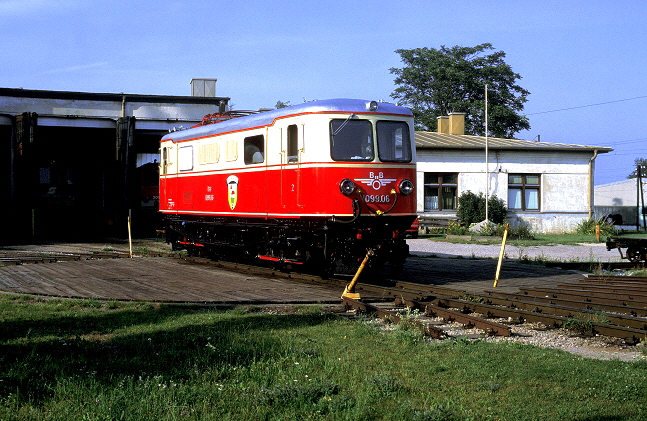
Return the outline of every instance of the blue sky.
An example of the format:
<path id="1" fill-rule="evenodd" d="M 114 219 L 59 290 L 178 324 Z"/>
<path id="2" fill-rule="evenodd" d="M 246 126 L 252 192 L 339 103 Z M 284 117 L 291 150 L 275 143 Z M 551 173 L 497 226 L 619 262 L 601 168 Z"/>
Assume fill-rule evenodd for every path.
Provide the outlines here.
<path id="1" fill-rule="evenodd" d="M 9 88 L 174 95 L 190 95 L 190 78 L 218 78 L 217 95 L 230 97 L 236 109 L 255 109 L 274 106 L 278 100 L 295 104 L 308 100 L 341 97 L 388 100 L 395 87 L 389 68 L 402 66 L 397 49 L 462 45 L 473 46 L 487 42 L 506 53 L 506 62 L 523 77 L 518 83 L 531 92 L 524 111 L 530 119 L 531 129 L 516 136 L 530 141 L 540 135 L 541 141 L 606 146 L 614 148 L 612 153 L 600 156 L 596 162 L 596 185 L 623 180 L 631 171 L 635 158 L 647 158 L 647 7 L 645 0 L 625 1 L 508 1 L 356 1 L 233 1 L 229 2 L 154 0 L 129 1 L 59 0 L 0 0 L 0 86 Z"/>

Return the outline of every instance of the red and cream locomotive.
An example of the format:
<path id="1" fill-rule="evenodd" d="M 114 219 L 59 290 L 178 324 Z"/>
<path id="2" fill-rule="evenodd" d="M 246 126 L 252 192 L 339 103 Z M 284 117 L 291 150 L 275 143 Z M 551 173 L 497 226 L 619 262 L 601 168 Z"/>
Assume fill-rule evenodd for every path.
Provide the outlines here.
<path id="1" fill-rule="evenodd" d="M 174 248 L 216 257 L 224 255 L 249 257 L 289 265 L 309 265 L 329 274 L 343 267 L 356 267 L 370 249 L 374 252 L 373 264 L 389 262 L 397 268 L 403 264 L 409 252 L 403 235 L 416 218 L 416 198 L 413 192 L 416 173 L 413 116 L 408 109 L 390 103 L 347 99 L 316 101 L 235 118 L 226 113 L 220 115 L 221 121 L 167 134 L 161 141 L 160 180 L 160 210 L 166 217 L 166 237 Z"/>

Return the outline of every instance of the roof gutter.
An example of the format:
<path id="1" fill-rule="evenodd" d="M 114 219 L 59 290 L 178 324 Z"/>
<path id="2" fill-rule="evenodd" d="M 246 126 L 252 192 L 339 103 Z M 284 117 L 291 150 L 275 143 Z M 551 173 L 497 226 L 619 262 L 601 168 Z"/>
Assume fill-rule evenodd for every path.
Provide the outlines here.
<path id="1" fill-rule="evenodd" d="M 589 209 L 588 216 L 589 220 L 593 218 L 594 200 L 594 193 L 593 172 L 594 162 L 598 154 L 598 150 L 595 148 L 593 155 L 589 161 L 588 170 L 588 178 L 589 184 L 588 195 Z"/>

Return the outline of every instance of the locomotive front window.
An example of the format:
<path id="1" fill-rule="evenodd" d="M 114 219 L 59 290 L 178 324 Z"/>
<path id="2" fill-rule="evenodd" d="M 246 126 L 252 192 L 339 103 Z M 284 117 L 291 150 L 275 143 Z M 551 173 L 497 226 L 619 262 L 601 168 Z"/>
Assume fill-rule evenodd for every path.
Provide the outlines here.
<path id="1" fill-rule="evenodd" d="M 351 120 L 352 115 L 345 119 L 338 119 L 332 120 L 330 124 L 331 144 L 331 156 L 334 161 L 372 161 L 374 157 L 373 148 L 372 125 L 370 121 L 366 120 Z"/>
<path id="2" fill-rule="evenodd" d="M 410 162 L 412 158 L 410 137 L 409 132 L 409 127 L 407 123 L 395 121 L 379 121 L 377 124 L 377 131 L 378 153 L 380 160 L 384 162 Z"/>

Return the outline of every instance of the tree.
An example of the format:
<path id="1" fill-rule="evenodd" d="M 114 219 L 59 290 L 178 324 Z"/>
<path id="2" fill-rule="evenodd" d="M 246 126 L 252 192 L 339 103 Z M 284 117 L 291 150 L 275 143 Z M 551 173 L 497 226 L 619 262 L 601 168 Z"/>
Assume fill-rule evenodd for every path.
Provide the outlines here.
<path id="1" fill-rule="evenodd" d="M 447 115 L 451 112 L 466 112 L 466 132 L 477 135 L 484 135 L 485 84 L 488 84 L 488 134 L 498 137 L 513 137 L 515 133 L 530 128 L 529 122 L 526 116 L 518 114 L 523 108 L 529 93 L 515 82 L 521 78 L 504 60 L 505 54 L 502 50 L 488 55 L 483 52 L 494 49 L 489 42 L 472 47 L 457 46 L 450 48 L 443 46 L 439 49 L 428 48 L 402 49 L 396 50 L 404 64 L 404 68 L 391 68 L 390 72 L 396 76 L 394 83 L 398 86 L 390 96 L 402 105 L 409 107 L 413 112 L 417 129 L 435 131 L 437 127 L 437 117 Z"/>
<path id="2" fill-rule="evenodd" d="M 637 178 L 638 176 L 638 168 L 640 168 L 640 174 L 643 178 L 647 178 L 647 159 L 643 158 L 637 158 L 634 160 L 634 164 L 633 171 L 626 177 L 629 179 Z"/>
<path id="3" fill-rule="evenodd" d="M 277 109 L 286 108 L 286 107 L 290 106 L 290 101 L 284 102 L 280 100 L 276 102 L 275 108 Z"/>

